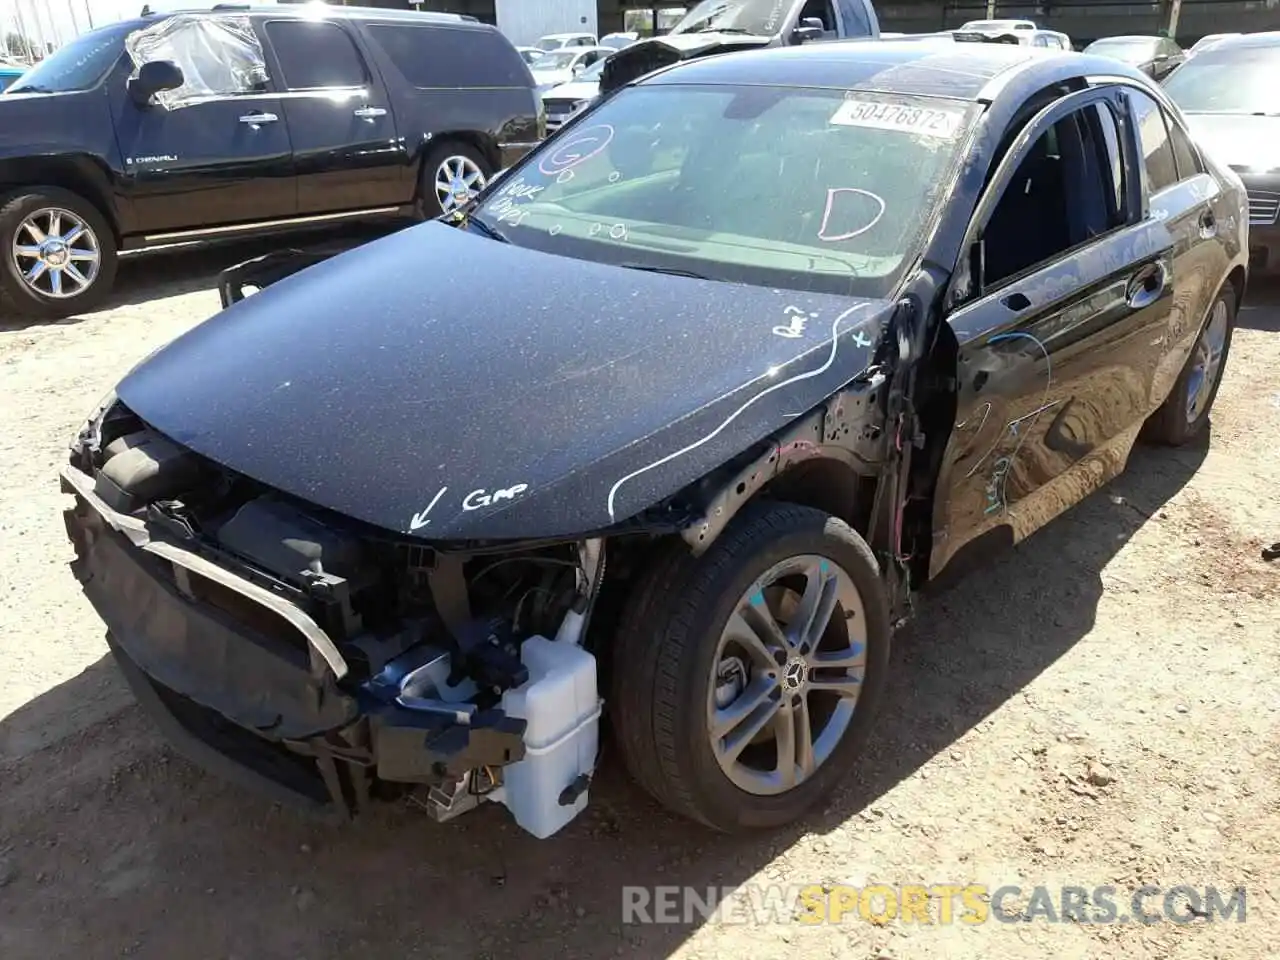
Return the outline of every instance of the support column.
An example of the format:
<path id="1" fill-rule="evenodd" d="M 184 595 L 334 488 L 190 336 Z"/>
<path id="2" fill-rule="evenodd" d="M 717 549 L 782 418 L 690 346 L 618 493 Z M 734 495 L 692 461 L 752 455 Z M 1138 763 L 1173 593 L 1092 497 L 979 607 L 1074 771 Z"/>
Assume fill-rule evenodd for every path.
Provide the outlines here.
<path id="1" fill-rule="evenodd" d="M 1182 0 L 1161 0 L 1159 7 L 1159 20 L 1158 31 L 1160 35 L 1170 38 L 1176 37 L 1180 15 Z"/>

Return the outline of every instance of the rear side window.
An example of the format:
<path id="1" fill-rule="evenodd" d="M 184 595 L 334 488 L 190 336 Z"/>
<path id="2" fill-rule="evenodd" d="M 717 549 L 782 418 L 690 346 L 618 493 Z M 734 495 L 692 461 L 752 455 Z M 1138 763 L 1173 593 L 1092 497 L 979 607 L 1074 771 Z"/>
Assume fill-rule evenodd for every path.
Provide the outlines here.
<path id="1" fill-rule="evenodd" d="M 476 29 L 463 30 L 439 27 L 373 24 L 366 27 L 368 34 L 410 85 L 421 88 L 510 87 L 528 88 L 532 82 L 527 68 L 516 50 L 496 31 Z"/>
<path id="2" fill-rule="evenodd" d="M 1186 179 L 1204 171 L 1196 151 L 1187 136 L 1176 123 L 1168 120 L 1167 125 L 1180 179 Z"/>
<path id="3" fill-rule="evenodd" d="M 1156 102 L 1145 94 L 1135 90 L 1127 90 L 1135 122 L 1139 132 L 1140 142 L 1148 177 L 1149 192 L 1153 194 L 1177 182 L 1179 178 L 1172 146 L 1163 112 Z"/>
<path id="4" fill-rule="evenodd" d="M 277 57 L 284 86 L 293 91 L 327 88 L 364 86 L 367 79 L 364 63 L 349 34 L 337 24 L 321 21 L 269 21 L 264 29 Z"/>

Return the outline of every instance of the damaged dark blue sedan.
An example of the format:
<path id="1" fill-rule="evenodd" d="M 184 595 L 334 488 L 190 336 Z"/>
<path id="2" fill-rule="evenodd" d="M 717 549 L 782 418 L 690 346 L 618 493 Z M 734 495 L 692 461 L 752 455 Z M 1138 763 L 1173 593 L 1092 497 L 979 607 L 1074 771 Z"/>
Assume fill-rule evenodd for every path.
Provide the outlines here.
<path id="1" fill-rule="evenodd" d="M 1138 72 L 1111 60 L 1003 46 L 880 42 L 818 45 L 698 60 L 653 73 L 601 99 L 458 212 L 313 265 L 272 256 L 232 273 L 227 289 L 262 288 L 140 363 L 87 422 L 62 473 L 77 576 L 108 627 L 110 646 L 139 699 L 189 754 L 226 774 L 349 812 L 372 799 L 415 791 L 439 820 L 496 800 L 535 836 L 553 835 L 587 805 L 604 717 L 634 778 L 666 806 L 719 830 L 777 826 L 801 816 L 856 765 L 886 687 L 890 640 L 917 590 L 1032 532 L 1122 471 L 1138 436 L 1176 446 L 1206 426 L 1247 279 L 1247 202 L 1238 178 L 1196 147 L 1175 107 Z"/>

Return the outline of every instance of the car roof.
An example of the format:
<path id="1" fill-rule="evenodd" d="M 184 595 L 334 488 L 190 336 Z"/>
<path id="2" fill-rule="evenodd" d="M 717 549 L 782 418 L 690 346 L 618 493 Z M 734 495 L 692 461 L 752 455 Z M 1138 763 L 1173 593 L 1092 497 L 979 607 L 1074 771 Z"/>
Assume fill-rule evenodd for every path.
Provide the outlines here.
<path id="1" fill-rule="evenodd" d="M 1164 38 L 1152 35 L 1116 35 L 1097 39 L 1092 43 L 1104 43 L 1112 41 L 1157 41 Z"/>
<path id="2" fill-rule="evenodd" d="M 861 39 L 741 52 L 728 56 L 695 59 L 645 77 L 638 84 L 692 83 L 758 85 L 828 88 L 902 95 L 920 95 L 986 102 L 1007 88 L 1013 96 L 1028 95 L 1043 86 L 1077 76 L 1122 76 L 1143 81 L 1144 75 L 1132 67 L 1109 58 L 1064 51 L 1049 51 L 1013 44 L 933 43 L 926 40 L 872 40 Z M 1032 88 L 1021 92 L 1020 77 Z"/>
<path id="3" fill-rule="evenodd" d="M 149 19 L 140 19 L 139 23 L 152 22 L 181 14 L 237 14 L 268 15 L 276 19 L 376 19 L 384 21 L 431 22 L 468 26 L 473 28 L 496 29 L 476 20 L 455 14 L 375 7 L 303 4 L 280 4 L 276 5 L 254 4 L 217 3 L 210 6 L 159 10 L 150 14 Z"/>
<path id="4" fill-rule="evenodd" d="M 1280 31 L 1267 31 L 1252 33 L 1230 34 L 1222 36 L 1214 42 L 1213 47 L 1214 51 L 1247 47 L 1257 47 L 1264 48 L 1280 45 Z"/>
<path id="5" fill-rule="evenodd" d="M 583 32 L 553 33 L 544 35 L 539 39 L 559 39 L 564 38 L 589 37 L 594 35 L 585 31 Z"/>

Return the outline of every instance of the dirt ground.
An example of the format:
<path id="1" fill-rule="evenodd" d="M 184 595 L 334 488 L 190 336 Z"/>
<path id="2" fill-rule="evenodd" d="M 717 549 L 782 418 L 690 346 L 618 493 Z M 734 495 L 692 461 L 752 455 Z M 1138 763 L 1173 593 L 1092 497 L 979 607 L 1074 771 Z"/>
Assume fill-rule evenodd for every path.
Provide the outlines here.
<path id="1" fill-rule="evenodd" d="M 1263 563 L 1260 548 L 1280 539 L 1280 290 L 1257 288 L 1244 308 L 1207 443 L 1179 451 L 1139 449 L 1125 475 L 977 577 L 930 602 L 896 642 L 894 682 L 872 752 L 833 803 L 797 830 L 745 839 L 717 837 L 667 816 L 633 788 L 609 754 L 586 814 L 550 842 L 524 836 L 495 805 L 440 826 L 412 807 L 385 807 L 348 826 L 313 821 L 203 773 L 172 753 L 135 705 L 106 655 L 101 626 L 69 573 L 56 474 L 66 443 L 94 402 L 138 359 L 215 311 L 214 271 L 266 249 L 243 246 L 157 255 L 125 264 L 113 307 L 71 323 L 0 327 L 0 655 L 0 958 L 109 957 L 317 960 L 360 956 L 444 958 L 744 957 L 957 958 L 1260 958 L 1280 956 L 1280 686 L 1280 563 Z M 1138 924 L 869 922 L 852 915 L 839 924 L 622 923 L 623 885 L 864 884 L 1022 885 L 1247 887 L 1247 921 Z"/>

